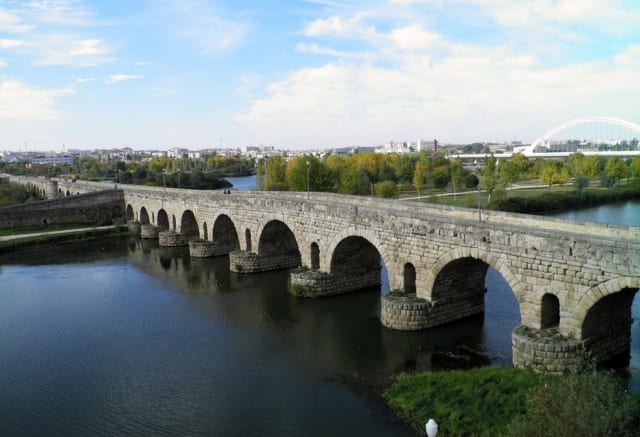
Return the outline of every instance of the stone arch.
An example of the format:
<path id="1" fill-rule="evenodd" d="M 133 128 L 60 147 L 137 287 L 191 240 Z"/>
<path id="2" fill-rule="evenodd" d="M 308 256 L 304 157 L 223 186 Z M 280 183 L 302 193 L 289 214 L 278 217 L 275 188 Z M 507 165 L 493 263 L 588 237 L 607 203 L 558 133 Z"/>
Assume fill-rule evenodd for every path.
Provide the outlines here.
<path id="1" fill-rule="evenodd" d="M 287 224 L 279 220 L 271 220 L 265 224 L 261 230 L 258 245 L 258 255 L 265 257 L 283 255 L 292 257 L 296 257 L 298 261 L 298 265 L 300 265 L 301 258 L 298 244 L 294 234 Z"/>
<path id="2" fill-rule="evenodd" d="M 123 214 L 121 206 L 113 206 L 111 210 L 111 218 L 113 219 L 120 218 L 124 215 Z"/>
<path id="3" fill-rule="evenodd" d="M 617 277 L 609 280 L 595 286 L 583 293 L 575 305 L 573 305 L 574 310 L 572 320 L 567 322 L 563 331 L 562 334 L 574 336 L 579 339 L 583 339 L 584 324 L 591 309 L 602 299 L 606 297 L 620 292 L 627 289 L 636 290 L 640 289 L 640 278 L 634 277 Z"/>
<path id="4" fill-rule="evenodd" d="M 247 253 L 252 251 L 252 244 L 251 233 L 250 229 L 246 228 L 245 231 L 245 245 Z"/>
<path id="5" fill-rule="evenodd" d="M 489 253 L 481 251 L 478 249 L 466 247 L 459 247 L 439 257 L 431 269 L 427 272 L 426 289 L 433 290 L 438 276 L 449 264 L 461 259 L 474 259 L 483 262 L 488 268 L 489 266 L 499 272 L 509 285 L 518 302 L 522 301 L 525 294 L 525 290 L 523 286 L 511 271 L 508 265 L 497 259 Z M 424 297 L 430 299 L 430 296 L 419 296 Z M 522 307 L 520 311 L 522 314 Z"/>
<path id="6" fill-rule="evenodd" d="M 365 238 L 360 236 L 348 236 L 339 242 L 332 253 L 330 268 L 331 275 L 340 278 L 348 278 L 356 281 L 352 288 L 356 289 L 360 289 L 372 287 L 380 287 L 382 284 L 382 257 L 377 247 Z"/>
<path id="7" fill-rule="evenodd" d="M 416 294 L 416 270 L 412 263 L 405 263 L 403 271 L 403 285 L 405 294 Z"/>
<path id="8" fill-rule="evenodd" d="M 196 219 L 194 213 L 190 210 L 185 210 L 182 215 L 181 220 L 180 228 L 180 232 L 187 240 L 200 237 L 199 227 Z"/>
<path id="9" fill-rule="evenodd" d="M 558 297 L 555 294 L 547 293 L 542 296 L 541 303 L 541 329 L 553 328 L 554 327 L 559 327 L 560 323 L 560 305 Z"/>
<path id="10" fill-rule="evenodd" d="M 170 228 L 174 231 L 176 231 L 177 230 L 176 219 L 175 215 L 173 213 L 172 216 L 172 228 Z"/>
<path id="11" fill-rule="evenodd" d="M 151 213 L 151 222 L 155 224 L 156 220 L 155 216 L 155 212 L 153 210 Z"/>
<path id="12" fill-rule="evenodd" d="M 68 196 L 70 196 L 70 192 L 71 191 L 67 190 L 65 195 Z"/>
<path id="13" fill-rule="evenodd" d="M 144 207 L 143 206 L 140 210 L 140 222 L 143 224 L 148 224 L 150 223 L 149 219 L 149 215 L 146 208 Z"/>
<path id="14" fill-rule="evenodd" d="M 628 365 L 630 359 L 631 337 L 631 328 L 633 321 L 631 308 L 638 289 L 626 287 L 618 291 L 605 295 L 589 308 L 582 323 L 580 337 L 584 341 L 589 354 L 593 362 L 598 365 L 615 360 L 617 364 Z"/>
<path id="15" fill-rule="evenodd" d="M 208 241 L 208 227 L 206 222 L 203 222 L 203 226 L 202 224 L 203 230 L 203 239 L 206 241 Z"/>
<path id="16" fill-rule="evenodd" d="M 310 248 L 310 265 L 311 269 L 316 270 L 320 269 L 320 250 L 318 245 L 316 242 L 312 242 Z"/>
<path id="17" fill-rule="evenodd" d="M 133 206 L 132 208 L 131 204 L 128 204 L 126 208 L 126 220 L 131 221 L 129 220 L 134 220 L 134 215 Z"/>
<path id="18" fill-rule="evenodd" d="M 157 213 L 157 225 L 160 231 L 165 231 L 169 230 L 170 227 L 169 220 L 167 212 L 163 209 L 160 209 Z"/>
<path id="19" fill-rule="evenodd" d="M 224 214 L 220 214 L 216 219 L 212 227 L 212 241 L 214 241 L 218 247 L 222 248 L 226 252 L 231 252 L 240 248 L 240 243 L 237 231 L 235 225 L 228 215 Z"/>
<path id="20" fill-rule="evenodd" d="M 386 248 L 373 232 L 366 229 L 357 229 L 354 227 L 350 227 L 336 234 L 331 241 L 328 247 L 328 249 L 324 257 L 324 264 L 320 267 L 329 270 L 330 270 L 333 254 L 341 241 L 349 237 L 361 237 L 373 245 L 379 253 L 381 260 L 389 271 L 390 278 L 392 277 L 391 272 L 394 266 L 388 263 L 390 257 Z M 391 284 L 391 285 L 393 289 L 393 284 Z"/>

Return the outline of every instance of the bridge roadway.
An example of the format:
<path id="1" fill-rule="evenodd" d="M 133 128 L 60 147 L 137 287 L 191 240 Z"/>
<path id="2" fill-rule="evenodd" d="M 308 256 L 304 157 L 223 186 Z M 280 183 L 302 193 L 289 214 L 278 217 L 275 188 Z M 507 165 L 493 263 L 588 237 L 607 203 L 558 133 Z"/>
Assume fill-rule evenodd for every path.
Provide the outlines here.
<path id="1" fill-rule="evenodd" d="M 519 304 L 521 324 L 512 334 L 514 365 L 546 371 L 561 371 L 581 366 L 587 360 L 600 363 L 615 357 L 629 358 L 631 329 L 631 304 L 640 284 L 640 228 L 581 222 L 536 216 L 482 210 L 480 221 L 478 210 L 400 201 L 322 193 L 305 193 L 271 192 L 223 192 L 169 189 L 125 185 L 117 188 L 124 190 L 126 219 L 143 223 L 142 228 L 158 228 L 166 234 L 179 233 L 188 240 L 198 237 L 218 246 L 218 253 L 229 253 L 231 270 L 242 274 L 304 265 L 291 273 L 291 290 L 297 295 L 314 297 L 344 293 L 381 284 L 381 262 L 388 271 L 391 290 L 415 293 L 415 298 L 398 297 L 396 292 L 381 298 L 381 322 L 391 328 L 409 330 L 423 329 L 484 312 L 484 276 L 491 265 L 509 284 Z M 51 195 L 63 195 L 104 189 L 105 184 L 27 179 L 11 177 L 14 181 L 37 186 Z"/>

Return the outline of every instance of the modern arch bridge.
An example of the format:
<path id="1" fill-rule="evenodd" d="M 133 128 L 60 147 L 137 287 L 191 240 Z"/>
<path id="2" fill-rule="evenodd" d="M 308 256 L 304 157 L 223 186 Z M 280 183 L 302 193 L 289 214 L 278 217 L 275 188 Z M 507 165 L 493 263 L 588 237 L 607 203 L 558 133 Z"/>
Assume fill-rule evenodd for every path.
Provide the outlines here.
<path id="1" fill-rule="evenodd" d="M 143 223 L 141 231 L 160 229 L 160 238 L 182 236 L 195 245 L 206 243 L 213 246 L 215 254 L 229 254 L 231 270 L 245 274 L 275 269 L 305 266 L 290 273 L 292 291 L 298 295 L 317 297 L 344 293 L 381 285 L 381 262 L 387 267 L 391 289 L 406 292 L 412 299 L 395 292 L 381 298 L 381 322 L 391 328 L 407 330 L 425 329 L 484 312 L 484 276 L 491 266 L 504 277 L 517 299 L 522 322 L 512 335 L 514 364 L 549 371 L 561 371 L 581 365 L 586 357 L 599 364 L 619 355 L 629 357 L 631 329 L 631 304 L 640 284 L 640 228 L 580 222 L 535 216 L 445 206 L 321 193 L 241 192 L 226 194 L 220 192 L 170 189 L 121 185 L 128 220 Z M 12 177 L 13 182 L 39 184 L 52 195 L 93 191 L 104 188 L 104 184 L 60 181 L 55 182 L 32 178 Z"/>

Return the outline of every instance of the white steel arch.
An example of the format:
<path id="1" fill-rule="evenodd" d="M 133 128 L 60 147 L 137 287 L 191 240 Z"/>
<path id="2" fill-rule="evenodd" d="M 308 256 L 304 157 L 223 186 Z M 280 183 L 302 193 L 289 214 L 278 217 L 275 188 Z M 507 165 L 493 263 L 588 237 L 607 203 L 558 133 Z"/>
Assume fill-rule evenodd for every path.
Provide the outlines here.
<path id="1" fill-rule="evenodd" d="M 640 136 L 640 125 L 624 120 L 612 117 L 598 116 L 591 116 L 589 117 L 578 117 L 565 122 L 549 130 L 536 140 L 522 152 L 525 156 L 529 156 L 533 155 L 536 148 L 537 147 L 559 132 L 566 129 L 580 124 L 595 123 L 605 123 L 622 127 L 637 132 Z"/>

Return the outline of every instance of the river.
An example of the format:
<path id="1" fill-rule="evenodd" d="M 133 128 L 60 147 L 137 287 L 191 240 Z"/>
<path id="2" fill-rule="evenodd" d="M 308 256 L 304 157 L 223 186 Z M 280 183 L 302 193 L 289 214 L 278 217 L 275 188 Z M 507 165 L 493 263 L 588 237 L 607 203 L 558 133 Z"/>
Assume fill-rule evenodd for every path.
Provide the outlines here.
<path id="1" fill-rule="evenodd" d="M 246 276 L 229 273 L 227 257 L 203 260 L 190 258 L 184 249 L 169 249 L 131 238 L 88 243 L 60 245 L 50 249 L 27 250 L 0 255 L 0 435 L 213 435 L 236 436 L 413 435 L 412 431 L 392 418 L 379 398 L 380 388 L 398 371 L 468 367 L 479 362 L 509 365 L 511 358 L 510 332 L 520 321 L 516 302 L 507 284 L 494 269 L 487 273 L 486 315 L 422 332 L 398 332 L 383 328 L 379 322 L 379 289 L 321 300 L 300 300 L 286 293 L 287 272 L 273 272 Z M 640 310 L 637 296 L 634 303 L 632 387 L 639 389 Z M 622 216 L 617 206 L 573 212 L 575 219 L 599 217 L 611 222 Z M 640 203 L 631 203 L 629 216 L 640 226 Z"/>

